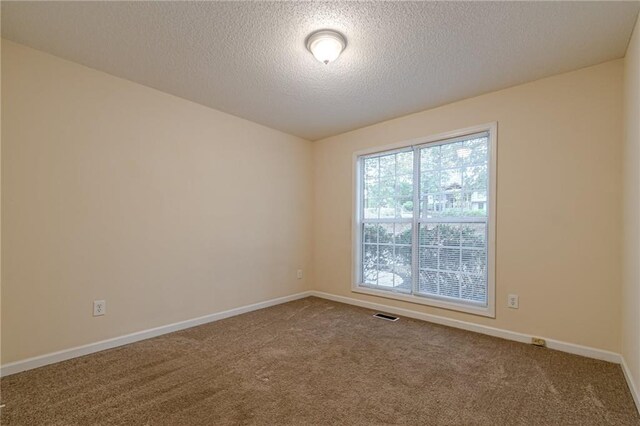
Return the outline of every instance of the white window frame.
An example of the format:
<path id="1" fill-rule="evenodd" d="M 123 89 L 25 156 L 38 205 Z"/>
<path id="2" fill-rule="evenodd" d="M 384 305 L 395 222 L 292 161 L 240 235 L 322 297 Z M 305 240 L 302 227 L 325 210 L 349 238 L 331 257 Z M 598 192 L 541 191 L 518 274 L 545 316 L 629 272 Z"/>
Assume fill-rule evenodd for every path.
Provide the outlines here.
<path id="1" fill-rule="evenodd" d="M 495 318 L 495 263 L 496 241 L 496 194 L 497 184 L 496 180 L 497 152 L 497 122 L 480 125 L 383 146 L 379 146 L 354 152 L 353 157 L 353 189 L 352 200 L 353 204 L 352 227 L 352 292 L 377 296 L 397 300 Z M 446 143 L 451 139 L 463 137 L 487 131 L 489 135 L 488 154 L 489 181 L 488 188 L 487 211 L 487 305 L 480 305 L 461 303 L 453 300 L 449 301 L 442 297 L 429 297 L 422 295 L 405 294 L 388 290 L 380 290 L 368 287 L 363 284 L 361 277 L 362 247 L 362 232 L 361 211 L 362 203 L 361 166 L 360 157 L 385 152 L 398 151 L 417 146 L 421 147 Z M 414 211 L 413 225 L 413 238 L 417 238 L 418 226 L 419 219 Z M 417 253 L 413 253 L 413 270 L 417 268 Z M 414 200 L 417 195 L 414 188 Z M 414 163 L 414 177 L 416 172 Z"/>

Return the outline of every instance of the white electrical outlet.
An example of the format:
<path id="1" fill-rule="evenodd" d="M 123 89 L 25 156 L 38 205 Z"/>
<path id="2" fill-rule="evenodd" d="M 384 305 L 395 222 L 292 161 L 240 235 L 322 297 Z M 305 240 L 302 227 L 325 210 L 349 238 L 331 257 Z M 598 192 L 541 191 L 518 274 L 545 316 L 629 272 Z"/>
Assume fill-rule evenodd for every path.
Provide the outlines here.
<path id="1" fill-rule="evenodd" d="M 303 271 L 304 270 L 300 269 L 298 270 L 297 271 L 297 279 L 302 279 L 303 277 Z"/>
<path id="2" fill-rule="evenodd" d="M 518 309 L 519 305 L 519 296 L 514 294 L 509 294 L 508 296 L 507 305 L 509 308 Z"/>
<path id="3" fill-rule="evenodd" d="M 93 316 L 101 316 L 106 314 L 106 301 L 104 300 L 95 300 L 93 303 Z"/>

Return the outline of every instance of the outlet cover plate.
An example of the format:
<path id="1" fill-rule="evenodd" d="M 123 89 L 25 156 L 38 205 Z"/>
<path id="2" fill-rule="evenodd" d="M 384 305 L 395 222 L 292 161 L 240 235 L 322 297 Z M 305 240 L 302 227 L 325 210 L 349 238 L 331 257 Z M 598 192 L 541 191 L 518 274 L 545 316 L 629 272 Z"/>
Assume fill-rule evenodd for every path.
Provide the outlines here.
<path id="1" fill-rule="evenodd" d="M 93 305 L 93 316 L 101 316 L 106 314 L 106 301 L 104 300 L 94 300 Z"/>

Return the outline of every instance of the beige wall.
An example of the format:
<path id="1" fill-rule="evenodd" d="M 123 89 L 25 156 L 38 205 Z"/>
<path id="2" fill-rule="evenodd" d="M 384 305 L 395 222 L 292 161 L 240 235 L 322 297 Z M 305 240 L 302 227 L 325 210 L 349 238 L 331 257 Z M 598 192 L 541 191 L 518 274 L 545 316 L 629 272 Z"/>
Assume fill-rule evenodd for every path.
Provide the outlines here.
<path id="1" fill-rule="evenodd" d="M 624 81 L 625 136 L 624 153 L 624 246 L 624 268 L 622 300 L 623 304 L 622 333 L 622 353 L 632 375 L 636 387 L 640 385 L 640 18 L 639 18 L 625 58 Z M 635 391 L 640 393 L 640 388 Z"/>
<path id="2" fill-rule="evenodd" d="M 3 40 L 2 54 L 2 362 L 10 362 L 306 290 L 310 287 L 310 279 L 296 280 L 297 268 L 310 269 L 312 151 L 310 142 Z M 107 299 L 107 316 L 92 318 L 92 300 Z"/>
<path id="3" fill-rule="evenodd" d="M 620 348 L 621 215 L 622 153 L 622 59 L 526 84 L 385 122 L 337 136 L 314 142 L 315 231 L 314 246 L 315 288 L 322 291 L 540 336 L 617 352 Z M 362 149 L 445 132 L 494 121 L 498 121 L 497 194 L 497 279 L 496 319 L 487 318 L 351 292 L 352 153 Z M 508 293 L 520 295 L 520 308 L 516 310 L 505 308 Z"/>

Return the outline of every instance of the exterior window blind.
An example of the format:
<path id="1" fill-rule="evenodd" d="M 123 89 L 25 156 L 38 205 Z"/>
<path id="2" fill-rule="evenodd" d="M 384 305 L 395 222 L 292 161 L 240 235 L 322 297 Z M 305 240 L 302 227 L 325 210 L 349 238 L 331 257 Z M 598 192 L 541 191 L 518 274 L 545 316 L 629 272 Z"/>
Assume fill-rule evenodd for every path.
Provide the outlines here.
<path id="1" fill-rule="evenodd" d="M 489 131 L 476 134 L 359 157 L 359 242 L 358 286 L 381 291 L 470 305 L 487 306 L 488 300 L 489 229 L 491 174 L 490 159 L 491 151 Z"/>

